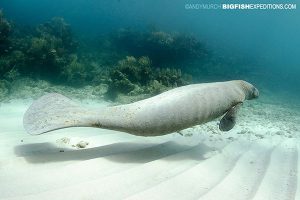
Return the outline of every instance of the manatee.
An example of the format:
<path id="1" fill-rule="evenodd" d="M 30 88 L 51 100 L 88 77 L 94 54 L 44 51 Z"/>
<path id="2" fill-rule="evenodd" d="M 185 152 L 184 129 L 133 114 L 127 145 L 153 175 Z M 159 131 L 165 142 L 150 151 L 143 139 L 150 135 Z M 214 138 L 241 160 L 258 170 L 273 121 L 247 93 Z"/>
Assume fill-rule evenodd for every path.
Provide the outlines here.
<path id="1" fill-rule="evenodd" d="M 220 130 L 224 131 L 228 131 L 233 128 L 236 122 L 237 112 L 245 100 L 249 100 L 257 98 L 259 94 L 258 90 L 251 84 L 242 80 L 233 80 L 233 81 L 193 84 L 176 88 L 147 99 L 128 104 L 95 109 L 82 107 L 63 95 L 55 93 L 46 94 L 37 100 L 33 102 L 24 115 L 23 122 L 24 128 L 29 134 L 36 135 L 59 129 L 71 127 L 93 127 L 120 131 L 139 136 L 159 136 L 182 130 L 193 126 L 202 124 L 223 116 L 219 125 Z"/>

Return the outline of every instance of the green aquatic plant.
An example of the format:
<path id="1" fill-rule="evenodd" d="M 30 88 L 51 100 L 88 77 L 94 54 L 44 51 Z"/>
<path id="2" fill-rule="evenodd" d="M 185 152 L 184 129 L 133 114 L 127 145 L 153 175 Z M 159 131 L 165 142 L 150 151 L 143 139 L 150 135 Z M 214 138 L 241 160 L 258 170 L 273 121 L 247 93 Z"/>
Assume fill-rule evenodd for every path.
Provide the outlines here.
<path id="1" fill-rule="evenodd" d="M 152 79 L 152 75 L 151 64 L 150 59 L 147 57 L 141 57 L 138 59 L 132 56 L 128 56 L 124 59 L 118 62 L 118 65 L 116 69 L 119 72 L 123 74 L 133 83 L 138 84 L 145 85 Z"/>
<path id="2" fill-rule="evenodd" d="M 26 60 L 26 56 L 22 51 L 18 50 L 13 50 L 15 51 L 12 51 L 9 57 L 12 65 L 15 66 L 24 66 Z"/>
<path id="3" fill-rule="evenodd" d="M 10 38 L 11 42 L 11 48 L 10 52 L 0 56 L 0 78 L 9 72 L 14 68 L 22 75 L 30 76 L 36 79 L 36 77 L 62 83 L 62 81 L 70 85 L 79 86 L 84 85 L 87 78 L 92 80 L 93 77 L 87 76 L 87 72 L 90 68 L 85 67 L 90 65 L 79 60 L 77 54 L 77 42 L 73 39 L 73 35 L 70 26 L 61 18 L 56 17 L 47 22 L 39 25 L 35 28 L 30 28 L 24 29 L 16 28 L 15 34 Z"/>
<path id="4" fill-rule="evenodd" d="M 11 42 L 12 26 L 10 22 L 4 17 L 4 14 L 2 10 L 0 10 L 0 79 L 4 79 L 6 75 L 15 65 L 17 61 L 11 54 Z M 5 87 L 2 80 L 1 86 L 2 90 L 2 95 Z"/>
<path id="5" fill-rule="evenodd" d="M 175 41 L 173 35 L 170 34 L 162 31 L 153 31 L 155 32 L 150 32 L 149 36 L 148 37 L 148 41 L 151 43 L 161 46 L 171 46 L 174 42 Z"/>
<path id="6" fill-rule="evenodd" d="M 115 99 L 118 95 L 120 93 L 127 94 L 130 92 L 134 90 L 135 86 L 126 76 L 126 75 L 116 70 L 111 73 L 111 77 L 110 78 L 111 80 L 109 85 L 108 90 L 106 95 L 111 99 Z"/>
<path id="7" fill-rule="evenodd" d="M 3 75 L 9 71 L 11 69 L 10 60 L 8 60 L 8 59 L 4 57 L 0 57 L 0 78 L 3 78 Z"/>
<path id="8" fill-rule="evenodd" d="M 9 50 L 9 42 L 10 44 L 9 36 L 10 36 L 12 31 L 12 27 L 10 23 L 8 21 L 4 16 L 4 14 L 2 10 L 0 10 L 0 45 L 0 56 L 3 53 L 7 53 Z"/>
<path id="9" fill-rule="evenodd" d="M 63 18 L 53 18 L 53 19 L 45 23 L 38 26 L 35 31 L 34 37 L 28 38 L 29 42 L 28 49 L 25 53 L 26 55 L 26 67 L 21 70 L 25 73 L 32 72 L 39 75 L 56 79 L 66 67 L 64 66 L 70 66 L 74 65 L 72 58 L 72 53 L 74 53 L 76 49 L 76 43 L 73 38 L 71 30 L 69 25 L 65 22 Z"/>
<path id="10" fill-rule="evenodd" d="M 60 44 L 64 51 L 73 52 L 77 47 L 78 46 L 76 41 L 74 40 L 72 32 L 70 25 L 66 23 L 64 19 L 60 17 L 55 17 L 50 20 L 50 21 L 40 25 L 37 27 L 37 31 L 39 35 L 45 38 L 51 37 L 55 37 L 55 38 L 60 40 Z"/>
<path id="11" fill-rule="evenodd" d="M 145 92 L 150 94 L 155 95 L 159 94 L 169 89 L 168 87 L 164 85 L 160 82 L 157 80 L 153 80 L 148 86 L 145 90 Z"/>
<path id="12" fill-rule="evenodd" d="M 27 28 L 13 27 L 13 31 L 10 23 L 5 19 L 2 10 L 0 13 L 0 28 L 1 32 L 0 41 L 7 41 L 9 51 L 0 53 L 0 79 L 11 82 L 15 82 L 25 76 L 35 79 L 40 79 L 69 86 L 84 87 L 89 85 L 98 89 L 93 92 L 102 96 L 107 89 L 106 96 L 112 99 L 116 99 L 120 95 L 133 97 L 132 100 L 141 96 L 158 94 L 168 89 L 186 84 L 188 82 L 184 74 L 177 68 L 170 68 L 170 66 L 178 66 L 176 62 L 185 58 L 184 54 L 193 54 L 190 52 L 197 52 L 197 40 L 179 39 L 180 34 L 169 33 L 161 31 L 152 31 L 138 32 L 127 29 L 118 32 L 97 42 L 93 42 L 92 47 L 86 43 L 81 44 L 81 48 L 78 52 L 78 42 L 74 39 L 70 25 L 66 23 L 64 19 L 56 17 L 35 27 Z M 124 57 L 127 55 L 135 55 L 131 56 Z M 188 49 L 186 52 L 182 49 Z M 100 42 L 101 46 L 97 46 Z"/>
<path id="13" fill-rule="evenodd" d="M 0 56 L 0 79 L 3 78 L 8 79 L 6 80 L 12 81 L 16 79 L 16 78 L 20 76 L 19 69 L 20 71 L 20 68 L 24 67 L 25 57 L 23 53 L 19 51 L 14 51 L 4 56 Z"/>
<path id="14" fill-rule="evenodd" d="M 11 70 L 4 74 L 5 81 L 6 80 L 10 82 L 12 82 L 16 80 L 20 77 L 20 74 L 17 68 L 15 67 L 11 69 Z"/>
<path id="15" fill-rule="evenodd" d="M 5 99 L 8 95 L 9 94 L 10 86 L 9 82 L 5 80 L 0 80 L 0 102 Z"/>
<path id="16" fill-rule="evenodd" d="M 208 51 L 203 43 L 199 41 L 195 36 L 178 33 L 169 33 L 162 31 L 146 31 L 142 32 L 129 29 L 122 29 L 117 32 L 112 34 L 111 39 L 110 37 L 111 44 L 115 45 L 120 52 L 124 51 L 131 55 L 138 57 L 146 55 L 152 60 L 154 65 L 160 67 L 168 67 L 189 61 L 194 60 L 205 60 L 208 54 Z"/>
<path id="17" fill-rule="evenodd" d="M 26 58 L 27 66 L 24 70 L 28 71 L 33 72 L 40 75 L 58 75 L 61 67 L 59 60 L 65 60 L 65 56 L 59 56 L 57 55 L 57 51 L 56 49 L 60 47 L 56 43 L 56 39 L 54 38 L 49 38 L 35 37 L 31 39 L 30 46 L 26 53 Z"/>
<path id="18" fill-rule="evenodd" d="M 86 69 L 84 65 L 78 61 L 78 59 L 77 55 L 73 55 L 72 54 L 70 63 L 67 65 L 63 66 L 61 73 L 62 78 L 66 81 L 65 82 L 75 86 L 81 86 L 85 83 L 87 75 Z"/>
<path id="19" fill-rule="evenodd" d="M 171 68 L 167 68 L 165 69 L 157 69 L 157 72 L 155 78 L 157 80 L 165 86 L 170 87 L 176 87 L 186 85 L 190 80 L 191 82 L 191 77 L 188 77 L 188 75 L 184 75 L 186 76 L 184 77 L 180 69 Z"/>
<path id="20" fill-rule="evenodd" d="M 127 56 L 126 58 L 119 61 L 117 66 L 112 69 L 109 74 L 108 89 L 106 94 L 108 98 L 113 100 L 117 98 L 119 94 L 131 96 L 135 96 L 143 94 L 149 94 L 151 95 L 158 94 L 168 89 L 175 87 L 185 85 L 191 80 L 186 78 L 188 77 L 183 75 L 182 74 L 180 69 L 163 69 L 155 68 L 148 57 L 144 57 L 136 58 L 132 56 Z"/>
<path id="21" fill-rule="evenodd" d="M 145 86 L 151 79 L 152 75 L 152 71 L 150 67 L 150 62 L 149 58 L 145 57 L 142 57 L 138 59 L 132 56 L 127 56 L 126 58 L 119 61 L 117 66 L 110 72 L 110 76 L 109 81 L 110 79 L 107 95 L 109 98 L 113 99 L 117 97 L 118 93 L 128 94 L 133 91 L 133 90 L 139 86 Z"/>

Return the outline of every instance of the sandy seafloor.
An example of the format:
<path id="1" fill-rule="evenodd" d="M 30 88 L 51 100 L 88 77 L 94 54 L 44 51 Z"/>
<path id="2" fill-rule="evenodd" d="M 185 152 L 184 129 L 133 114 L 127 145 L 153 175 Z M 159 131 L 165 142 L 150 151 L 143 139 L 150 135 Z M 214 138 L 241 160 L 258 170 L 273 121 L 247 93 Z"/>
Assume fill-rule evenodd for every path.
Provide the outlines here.
<path id="1" fill-rule="evenodd" d="M 300 140 L 300 110 L 283 104 L 274 104 L 264 100 L 259 100 L 246 102 L 240 112 L 238 122 L 235 128 L 227 133 L 223 133 L 218 130 L 217 120 L 176 133 L 164 136 L 148 138 L 134 136 L 124 133 L 101 129 L 91 128 L 73 128 L 65 129 L 38 136 L 33 136 L 26 134 L 22 126 L 22 116 L 32 100 L 14 100 L 0 105 L 0 199 L 56 200 L 61 199 L 65 200 L 138 199 L 182 199 L 239 200 L 253 199 L 268 200 L 300 199 Z M 82 101 L 88 106 L 109 106 L 107 102 Z M 75 146 L 81 141 L 89 143 L 85 148 L 79 148 Z"/>

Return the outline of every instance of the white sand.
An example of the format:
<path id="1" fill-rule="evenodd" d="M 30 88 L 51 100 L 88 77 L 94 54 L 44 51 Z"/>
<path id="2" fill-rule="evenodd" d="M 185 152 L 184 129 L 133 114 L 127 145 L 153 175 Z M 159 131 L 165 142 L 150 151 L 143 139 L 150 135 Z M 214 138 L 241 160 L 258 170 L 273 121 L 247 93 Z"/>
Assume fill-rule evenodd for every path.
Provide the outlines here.
<path id="1" fill-rule="evenodd" d="M 22 126 L 22 116 L 31 101 L 16 101 L 0 105 L 0 199 L 58 200 L 57 199 L 71 200 L 83 199 L 87 200 L 114 199 L 183 199 L 238 200 L 253 199 L 270 200 L 300 199 L 300 161 L 299 156 L 300 116 L 299 111 L 282 106 L 261 103 L 253 101 L 245 104 L 241 111 L 237 126 L 231 131 L 227 133 L 222 133 L 218 130 L 217 121 L 185 130 L 181 132 L 159 137 L 147 138 L 132 136 L 124 133 L 92 128 L 73 128 L 61 130 L 38 136 L 31 136 L 25 133 Z M 82 141 L 88 145 L 84 148 L 80 148 L 76 145 Z M 105 106 L 108 104 L 90 103 L 89 106 Z"/>

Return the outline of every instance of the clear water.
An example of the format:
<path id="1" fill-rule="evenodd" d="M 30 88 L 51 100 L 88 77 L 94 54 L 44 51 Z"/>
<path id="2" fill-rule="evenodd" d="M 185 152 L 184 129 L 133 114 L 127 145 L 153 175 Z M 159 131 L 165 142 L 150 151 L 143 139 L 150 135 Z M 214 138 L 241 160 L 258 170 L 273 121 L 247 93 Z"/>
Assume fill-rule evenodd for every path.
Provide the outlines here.
<path id="1" fill-rule="evenodd" d="M 0 0 L 0 8 L 4 14 L 0 19 L 0 185 L 0 198 L 31 199 L 122 199 L 133 196 L 137 199 L 198 199 L 266 199 L 300 199 L 299 180 L 300 90 L 300 6 L 295 10 L 249 10 L 187 9 L 187 4 L 221 3 L 219 1 L 179 0 Z M 229 132 L 221 132 L 218 127 L 219 119 L 175 133 L 156 137 L 139 137 L 109 130 L 77 127 L 55 131 L 35 137 L 26 133 L 23 126 L 23 116 L 33 100 L 52 92 L 60 93 L 93 109 L 140 100 L 160 93 L 178 86 L 195 83 L 243 79 L 255 85 L 260 91 L 260 98 L 243 103 L 236 126 Z M 265 0 L 252 0 L 252 3 L 271 3 Z M 234 3 L 244 3 L 240 0 L 230 1 Z M 271 2 L 282 3 L 278 0 Z"/>
<path id="2" fill-rule="evenodd" d="M 193 10 L 184 9 L 186 3 L 197 3 L 197 1 L 186 1 L 178 0 L 174 1 L 160 0 L 148 1 L 126 0 L 101 1 L 93 0 L 78 0 L 70 2 L 65 0 L 59 1 L 45 0 L 41 1 L 23 0 L 1 0 L 1 6 L 7 19 L 12 20 L 14 24 L 19 25 L 34 26 L 43 23 L 56 16 L 63 17 L 67 23 L 71 25 L 74 35 L 79 38 L 87 38 L 92 41 L 101 35 L 115 31 L 121 28 L 130 28 L 142 31 L 153 25 L 157 30 L 192 34 L 201 41 L 205 43 L 209 49 L 219 56 L 225 57 L 225 61 L 230 59 L 239 60 L 230 66 L 234 72 L 236 68 L 242 67 L 246 74 L 240 75 L 227 75 L 232 70 L 226 70 L 223 77 L 236 79 L 243 78 L 257 85 L 261 88 L 269 88 L 272 94 L 291 95 L 295 98 L 299 98 L 300 82 L 299 75 L 300 53 L 300 41 L 299 36 L 300 32 L 299 9 L 293 10 Z M 218 74 L 223 73 L 218 70 Z"/>

